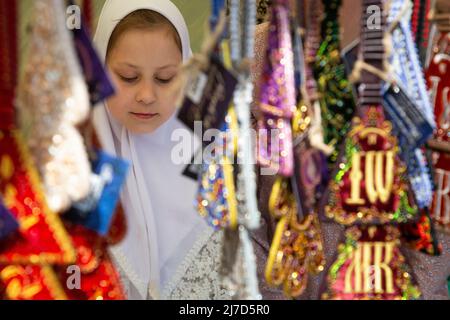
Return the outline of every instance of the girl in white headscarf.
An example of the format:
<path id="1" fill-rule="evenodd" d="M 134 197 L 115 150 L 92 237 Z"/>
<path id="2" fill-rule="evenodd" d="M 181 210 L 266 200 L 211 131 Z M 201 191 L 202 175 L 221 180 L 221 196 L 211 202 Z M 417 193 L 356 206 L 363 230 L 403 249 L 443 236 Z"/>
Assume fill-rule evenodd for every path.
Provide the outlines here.
<path id="1" fill-rule="evenodd" d="M 172 150 L 178 142 L 171 139 L 175 130 L 184 130 L 183 135 L 189 134 L 192 155 L 200 145 L 200 141 L 177 119 L 175 101 L 177 95 L 171 87 L 180 65 L 190 57 L 191 53 L 188 31 L 184 19 L 174 4 L 167 0 L 107 0 L 100 16 L 94 41 L 111 75 L 117 91 L 115 96 L 94 110 L 94 124 L 101 143 L 107 152 L 129 160 L 132 165 L 121 199 L 125 211 L 128 229 L 125 239 L 111 251 L 130 299 L 217 299 L 226 298 L 226 293 L 221 287 L 218 275 L 220 263 L 220 233 L 214 233 L 198 215 L 193 205 L 198 183 L 182 175 L 185 165 L 177 163 L 172 157 Z"/>

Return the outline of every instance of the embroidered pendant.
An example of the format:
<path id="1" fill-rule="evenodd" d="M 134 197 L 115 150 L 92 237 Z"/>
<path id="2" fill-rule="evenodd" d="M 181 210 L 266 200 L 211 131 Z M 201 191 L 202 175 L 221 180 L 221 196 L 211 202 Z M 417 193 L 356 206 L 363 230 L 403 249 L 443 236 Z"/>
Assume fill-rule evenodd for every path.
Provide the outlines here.
<path id="1" fill-rule="evenodd" d="M 81 200 L 87 196 L 89 192 L 90 167 L 83 140 L 76 127 L 87 119 L 89 108 L 89 98 L 84 79 L 79 68 L 72 40 L 71 35 L 65 24 L 63 2 L 55 0 L 39 0 L 34 2 L 31 39 L 28 56 L 25 64 L 23 77 L 18 89 L 18 107 L 22 115 L 27 114 L 29 122 L 22 127 L 29 128 L 29 133 L 25 132 L 26 141 L 30 149 L 31 154 L 42 178 L 43 187 L 50 209 L 58 213 L 70 208 L 72 202 Z"/>
<path id="2" fill-rule="evenodd" d="M 26 148 L 17 131 L 0 131 L 0 192 L 6 206 L 20 225 L 19 235 L 13 239 L 8 240 L 4 242 L 0 251 L 0 263 L 9 264 L 72 264 L 75 259 L 75 252 L 69 237 L 65 230 L 59 217 L 47 207 L 44 194 L 41 189 L 38 175 L 33 166 Z"/>
<path id="3" fill-rule="evenodd" d="M 328 290 L 322 295 L 322 299 L 333 300 L 407 300 L 420 298 L 421 293 L 415 284 L 408 266 L 400 250 L 399 231 L 393 226 L 359 226 L 347 229 L 345 242 L 340 244 L 336 261 L 331 267 L 328 273 Z"/>
<path id="4" fill-rule="evenodd" d="M 279 178 L 271 194 L 269 207 L 272 215 L 279 219 L 271 246 L 265 272 L 266 281 L 269 285 L 276 286 L 282 286 L 285 296 L 292 298 L 297 297 L 303 293 L 307 285 L 308 273 L 316 274 L 323 270 L 325 263 L 318 218 L 315 214 L 309 214 L 304 216 L 303 220 L 299 220 L 298 212 L 298 208 L 295 202 L 295 197 L 289 189 L 287 181 Z"/>
<path id="5" fill-rule="evenodd" d="M 318 218 L 314 213 L 305 211 L 301 204 L 299 206 L 295 196 L 291 188 L 295 183 L 280 177 L 275 182 L 269 201 L 269 211 L 274 218 L 279 219 L 270 249 L 265 271 L 266 280 L 269 285 L 276 286 L 282 286 L 285 296 L 292 298 L 297 297 L 303 293 L 307 284 L 308 273 L 316 274 L 322 271 L 325 264 L 325 260 Z"/>
<path id="6" fill-rule="evenodd" d="M 380 13 L 382 28 L 374 28 L 369 25 L 370 16 L 372 7 L 384 8 L 384 1 L 363 0 L 361 45 L 360 52 L 361 82 L 358 89 L 358 111 L 360 116 L 354 118 L 335 174 L 329 185 L 329 194 L 323 198 L 327 203 L 325 207 L 325 215 L 346 226 L 346 240 L 338 249 L 338 256 L 328 272 L 327 281 L 327 291 L 321 295 L 323 299 L 375 300 L 410 299 L 418 299 L 422 295 L 413 280 L 407 263 L 400 250 L 400 234 L 398 223 L 409 223 L 417 218 L 418 211 L 409 188 L 405 166 L 399 156 L 399 144 L 392 131 L 392 123 L 385 119 L 382 104 L 383 73 L 386 72 L 386 35 L 384 26 L 386 15 L 385 10 Z M 402 108 L 395 108 L 396 112 Z"/>
<path id="7" fill-rule="evenodd" d="M 266 134 L 261 135 L 258 147 L 258 163 L 262 168 L 267 168 L 272 172 L 288 177 L 293 173 L 292 135 L 290 123 L 296 106 L 294 72 L 292 46 L 292 41 L 290 35 L 288 11 L 286 6 L 282 4 L 276 3 L 272 9 L 271 26 L 269 30 L 269 42 L 266 61 L 260 85 L 259 109 L 260 115 L 257 126 L 258 132 Z"/>
<path id="8" fill-rule="evenodd" d="M 294 109 L 291 119 L 287 124 L 286 118 L 279 118 L 278 122 L 284 127 L 289 126 L 289 137 L 283 132 L 283 136 L 293 140 L 290 144 L 294 167 L 291 174 L 286 176 L 278 171 L 279 176 L 274 184 L 269 200 L 269 212 L 277 220 L 277 228 L 273 238 L 265 271 L 266 282 L 270 285 L 276 287 L 281 286 L 286 297 L 293 298 L 300 296 L 306 288 L 309 274 L 316 274 L 323 270 L 325 260 L 317 215 L 314 211 L 316 200 L 316 189 L 321 181 L 321 163 L 320 151 L 311 146 L 315 124 L 307 89 L 311 89 L 312 72 L 308 73 L 301 40 L 296 31 L 296 21 L 292 21 L 293 26 L 295 61 L 296 80 L 288 85 L 298 85 L 298 92 L 299 103 Z M 276 154 L 277 150 L 272 147 L 271 152 Z M 280 147 L 284 147 L 281 140 Z"/>
<path id="9" fill-rule="evenodd" d="M 2 202 L 0 206 L 0 237 L 2 238 L 0 252 L 0 299 L 22 300 L 35 299 L 42 300 L 66 298 L 63 290 L 58 281 L 50 263 L 73 263 L 75 258 L 74 250 L 58 216 L 48 209 L 40 185 L 37 173 L 33 167 L 23 141 L 20 138 L 15 125 L 15 112 L 13 104 L 17 79 L 17 18 L 18 6 L 16 2 L 8 2 L 1 0 L 0 5 L 0 11 L 2 15 L 0 22 L 0 41 L 3 45 L 0 49 L 0 68 L 2 75 L 0 82 L 0 198 Z"/>
<path id="10" fill-rule="evenodd" d="M 225 182 L 225 179 L 229 180 L 232 176 L 232 172 L 225 172 L 225 169 L 233 169 L 230 164 L 224 166 L 217 164 L 213 159 L 211 163 L 203 165 L 205 171 L 201 174 L 200 189 L 195 204 L 200 215 L 206 219 L 209 225 L 218 230 L 219 229 L 230 227 L 235 228 L 237 225 L 237 204 L 235 199 L 231 199 L 234 194 L 234 187 L 231 183 Z M 233 188 L 233 190 L 228 190 L 231 188 L 226 188 L 226 184 Z M 228 197 L 231 202 L 227 201 Z"/>
<path id="11" fill-rule="evenodd" d="M 405 222 L 416 217 L 417 209 L 408 195 L 408 185 L 405 179 L 405 167 L 398 157 L 398 147 L 396 138 L 391 133 L 392 127 L 389 121 L 385 121 L 380 107 L 373 107 L 368 109 L 368 119 L 354 118 L 353 125 L 345 145 L 345 152 L 339 164 L 339 170 L 329 185 L 329 201 L 325 209 L 326 216 L 344 225 L 350 225 L 355 223 L 374 224 L 397 222 Z M 376 121 L 370 125 L 369 121 Z"/>
<path id="12" fill-rule="evenodd" d="M 215 140 L 213 147 L 213 153 L 206 162 L 202 163 L 202 171 L 199 177 L 199 190 L 195 202 L 195 206 L 200 215 L 206 219 L 209 225 L 216 229 L 229 228 L 236 229 L 238 222 L 238 208 L 235 191 L 234 172 L 233 162 L 237 148 L 237 119 L 234 111 L 234 107 L 230 107 L 229 111 L 222 129 L 220 138 Z"/>

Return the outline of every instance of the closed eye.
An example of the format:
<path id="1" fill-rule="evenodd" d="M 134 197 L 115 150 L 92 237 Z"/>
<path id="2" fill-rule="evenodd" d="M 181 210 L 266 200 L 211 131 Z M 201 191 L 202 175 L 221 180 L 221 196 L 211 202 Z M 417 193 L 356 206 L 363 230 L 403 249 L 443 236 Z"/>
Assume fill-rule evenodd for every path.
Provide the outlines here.
<path id="1" fill-rule="evenodd" d="M 135 77 L 126 77 L 119 75 L 120 79 L 123 81 L 127 83 L 132 83 L 134 82 L 139 78 Z"/>
<path id="2" fill-rule="evenodd" d="M 171 82 L 173 79 L 173 77 L 169 78 L 156 78 L 157 81 L 163 84 L 167 84 Z"/>

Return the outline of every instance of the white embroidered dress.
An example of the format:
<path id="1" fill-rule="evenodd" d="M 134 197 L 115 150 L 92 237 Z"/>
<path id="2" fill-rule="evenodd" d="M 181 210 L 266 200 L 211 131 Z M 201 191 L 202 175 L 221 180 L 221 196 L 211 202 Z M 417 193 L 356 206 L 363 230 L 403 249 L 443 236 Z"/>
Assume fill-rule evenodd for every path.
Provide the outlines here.
<path id="1" fill-rule="evenodd" d="M 159 298 L 165 300 L 227 300 L 231 298 L 221 284 L 219 274 L 221 251 L 221 246 L 223 233 L 221 231 L 215 232 L 211 229 L 207 229 L 200 235 L 192 248 L 188 253 L 170 280 L 164 287 Z M 140 299 L 136 289 L 132 283 L 141 281 L 137 275 L 132 272 L 127 273 L 119 266 L 126 265 L 126 257 L 116 254 L 115 257 L 124 288 L 129 299 Z M 134 281 L 131 281 L 130 277 L 135 277 Z M 149 292 L 148 299 L 152 298 Z"/>

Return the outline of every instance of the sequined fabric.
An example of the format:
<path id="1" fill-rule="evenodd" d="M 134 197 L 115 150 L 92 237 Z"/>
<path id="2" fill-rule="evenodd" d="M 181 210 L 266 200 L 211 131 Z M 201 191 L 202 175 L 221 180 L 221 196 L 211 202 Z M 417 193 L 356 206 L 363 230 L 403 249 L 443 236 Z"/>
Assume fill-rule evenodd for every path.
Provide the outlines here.
<path id="1" fill-rule="evenodd" d="M 90 167 L 82 138 L 76 127 L 87 119 L 89 108 L 88 92 L 78 65 L 72 62 L 76 60 L 75 52 L 71 42 L 71 36 L 66 27 L 63 17 L 64 8 L 60 1 L 40 0 L 33 3 L 34 7 L 31 34 L 27 58 L 22 79 L 19 84 L 18 91 L 17 103 L 20 114 L 28 119 L 23 119 L 22 123 L 29 123 L 29 132 L 27 136 L 27 143 L 30 149 L 35 163 L 39 170 L 42 177 L 44 190 L 49 207 L 57 213 L 68 209 L 71 203 L 85 198 L 89 192 Z"/>
<path id="2" fill-rule="evenodd" d="M 448 299 L 447 279 L 450 274 L 450 234 L 439 233 L 438 238 L 442 246 L 442 255 L 435 257 L 418 252 L 403 245 L 401 249 L 408 262 L 412 267 L 412 271 L 426 300 L 437 299 Z M 280 300 L 287 299 L 280 288 L 272 288 L 266 283 L 264 274 L 269 250 L 275 228 L 275 224 L 268 211 L 268 201 L 276 176 L 258 176 L 258 189 L 259 209 L 261 213 L 261 228 L 251 233 L 257 262 L 257 270 L 260 289 L 263 299 L 274 300 Z M 344 228 L 336 222 L 322 221 L 321 226 L 325 253 L 327 263 L 324 271 L 316 276 L 310 275 L 306 291 L 297 299 L 302 300 L 318 300 L 325 289 L 325 283 L 327 271 L 335 260 L 337 252 L 337 246 L 343 240 Z M 258 84 L 257 82 L 261 74 L 263 63 L 268 31 L 268 23 L 257 25 L 255 44 L 255 61 L 252 68 L 252 78 L 255 83 L 254 97 L 257 97 Z"/>

